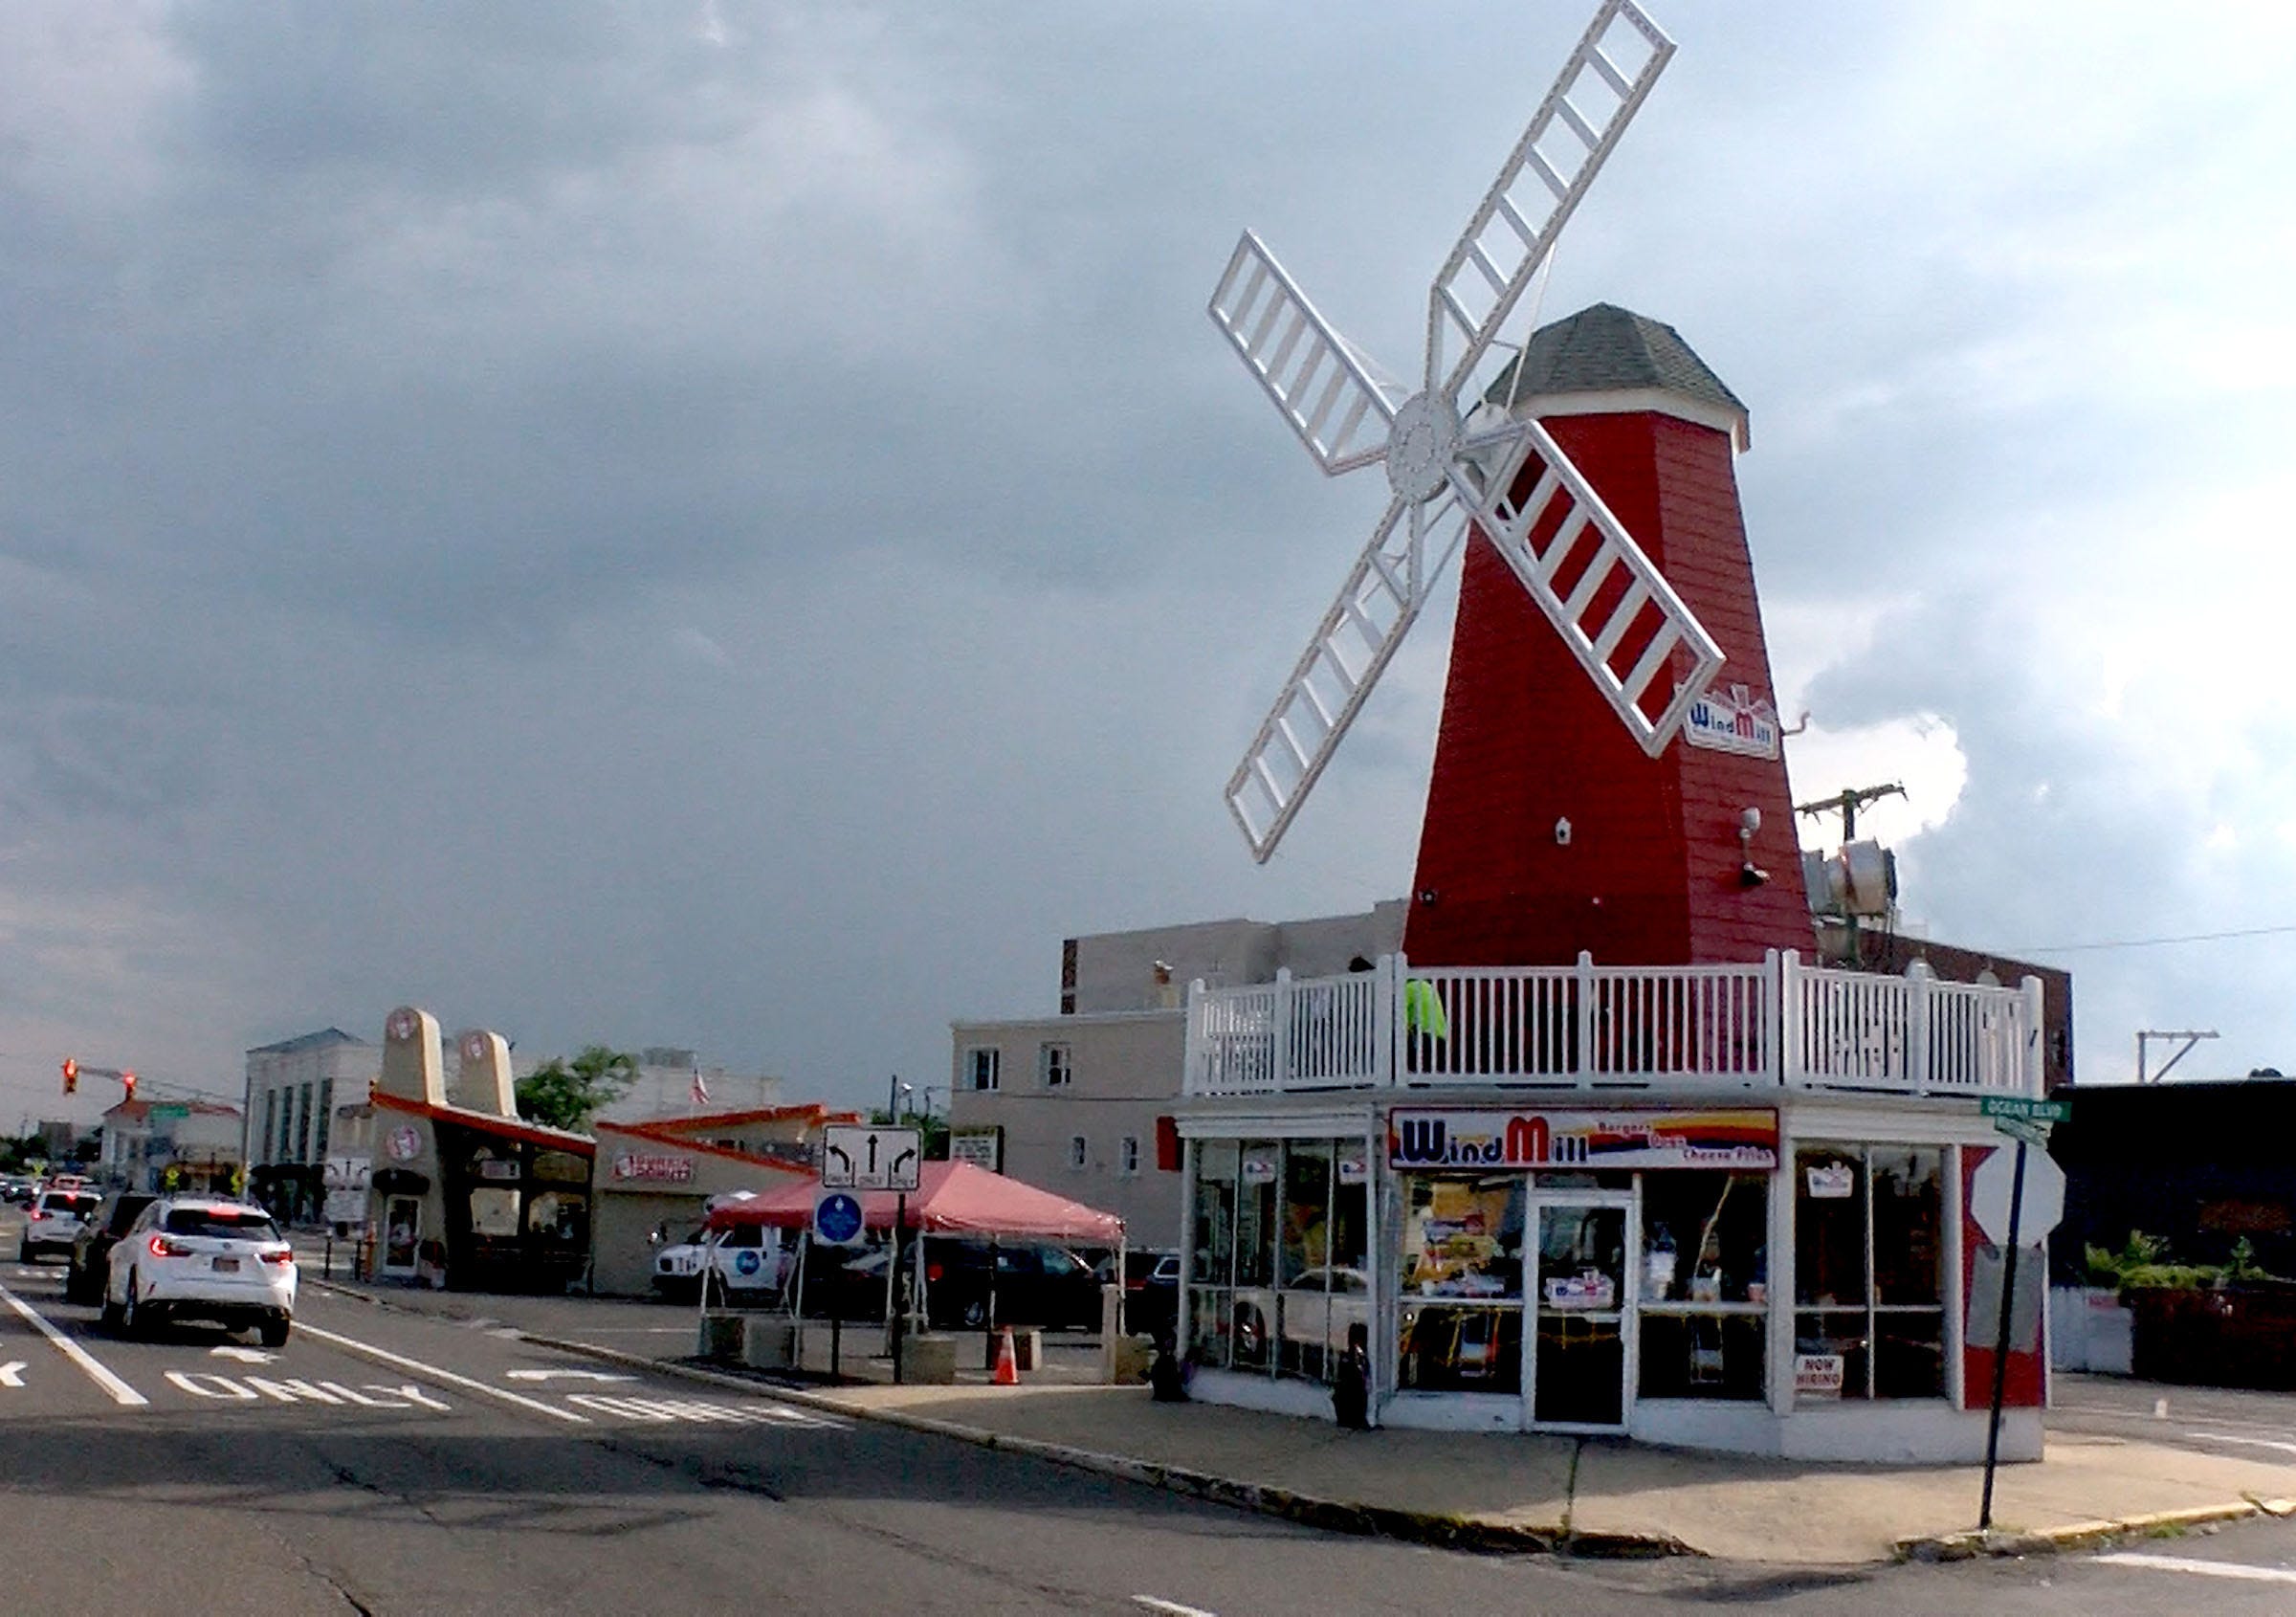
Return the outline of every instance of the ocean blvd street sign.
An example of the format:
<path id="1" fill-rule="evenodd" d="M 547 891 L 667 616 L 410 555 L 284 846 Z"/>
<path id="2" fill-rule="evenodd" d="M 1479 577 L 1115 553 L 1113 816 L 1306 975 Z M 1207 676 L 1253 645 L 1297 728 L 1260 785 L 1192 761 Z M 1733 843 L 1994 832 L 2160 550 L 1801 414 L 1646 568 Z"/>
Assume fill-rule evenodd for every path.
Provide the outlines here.
<path id="1" fill-rule="evenodd" d="M 1628 1168 L 1701 1167 L 1773 1168 L 1777 1164 L 1778 1115 L 1771 1110 L 1568 1112 L 1402 1109 L 1392 1114 L 1389 1138 L 1390 1165 L 1400 1168 L 1452 1166 L 1528 1168 L 1573 1165 Z"/>
<path id="2" fill-rule="evenodd" d="M 1980 1099 L 1980 1114 L 1995 1119 L 2015 1119 L 2048 1123 L 2069 1120 L 2070 1101 L 2061 1099 L 2042 1099 L 2004 1096 L 1987 1096 Z"/>

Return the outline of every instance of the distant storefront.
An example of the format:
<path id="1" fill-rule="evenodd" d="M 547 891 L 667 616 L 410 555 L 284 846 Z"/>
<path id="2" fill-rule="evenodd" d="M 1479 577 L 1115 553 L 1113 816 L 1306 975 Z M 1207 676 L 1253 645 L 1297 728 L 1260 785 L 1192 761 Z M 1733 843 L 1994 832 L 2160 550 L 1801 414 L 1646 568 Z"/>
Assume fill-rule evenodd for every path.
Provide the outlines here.
<path id="1" fill-rule="evenodd" d="M 462 1290 L 545 1292 L 563 1290 L 583 1275 L 589 1262 L 591 1169 L 596 1148 L 590 1137 L 529 1124 L 516 1117 L 505 1041 L 483 1030 L 466 1032 L 455 1041 L 460 1065 L 451 1089 L 443 1078 L 436 1021 L 413 1008 L 402 1008 L 386 1023 L 383 1075 L 372 1096 L 371 1156 L 367 1178 L 367 1220 L 375 1237 L 372 1266 L 377 1275 Z"/>
<path id="2" fill-rule="evenodd" d="M 825 1121 L 855 1119 L 852 1113 L 832 1113 L 816 1103 L 597 1124 L 593 1286 L 601 1293 L 642 1296 L 651 1290 L 656 1249 L 682 1241 L 701 1224 L 713 1198 L 776 1190 L 794 1183 L 813 1183 L 819 1174 L 813 1156 Z M 764 1255 L 753 1259 L 762 1269 Z"/>

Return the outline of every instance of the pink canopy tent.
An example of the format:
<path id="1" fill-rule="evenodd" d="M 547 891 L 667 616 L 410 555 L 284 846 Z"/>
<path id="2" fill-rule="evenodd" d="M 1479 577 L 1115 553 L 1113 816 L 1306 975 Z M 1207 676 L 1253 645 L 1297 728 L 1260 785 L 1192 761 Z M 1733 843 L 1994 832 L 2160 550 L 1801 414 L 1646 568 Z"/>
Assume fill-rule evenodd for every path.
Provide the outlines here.
<path id="1" fill-rule="evenodd" d="M 1068 1242 L 1115 1247 L 1123 1244 L 1124 1229 L 1121 1218 L 963 1162 L 927 1162 L 920 1166 L 918 1190 L 908 1195 L 905 1229 L 931 1233 Z M 809 1226 L 821 1189 L 814 1184 L 802 1182 L 712 1207 L 706 1222 L 713 1231 L 750 1225 L 799 1229 Z M 894 1223 L 897 1196 L 892 1191 L 859 1191 L 865 1229 L 886 1230 Z"/>

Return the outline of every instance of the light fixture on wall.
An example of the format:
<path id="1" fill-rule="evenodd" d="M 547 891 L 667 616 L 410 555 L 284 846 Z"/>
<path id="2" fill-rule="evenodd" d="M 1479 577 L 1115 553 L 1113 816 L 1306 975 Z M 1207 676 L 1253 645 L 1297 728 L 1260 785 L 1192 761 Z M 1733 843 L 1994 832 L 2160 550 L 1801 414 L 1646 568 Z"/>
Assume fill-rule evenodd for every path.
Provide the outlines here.
<path id="1" fill-rule="evenodd" d="M 1749 806 L 1742 809 L 1738 817 L 1737 836 L 1741 846 L 1740 885 L 1751 890 L 1770 881 L 1770 874 L 1753 861 L 1751 851 L 1752 840 L 1761 825 L 1761 815 L 1758 808 Z"/>
<path id="2" fill-rule="evenodd" d="M 1570 845 L 1574 830 L 1568 817 L 1560 817 L 1555 824 L 1554 834 L 1556 845 L 1566 847 Z"/>

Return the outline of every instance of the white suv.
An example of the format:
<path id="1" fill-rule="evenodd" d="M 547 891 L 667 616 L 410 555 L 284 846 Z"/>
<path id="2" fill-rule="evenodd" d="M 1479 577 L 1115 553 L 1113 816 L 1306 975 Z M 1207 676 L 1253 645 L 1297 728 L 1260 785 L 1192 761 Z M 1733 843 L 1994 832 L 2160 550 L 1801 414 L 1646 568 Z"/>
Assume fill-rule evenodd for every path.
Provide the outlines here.
<path id="1" fill-rule="evenodd" d="M 37 1193 L 30 1207 L 21 1240 L 19 1261 L 30 1264 L 54 1252 L 68 1255 L 88 1216 L 94 1213 L 103 1197 L 94 1188 L 50 1188 Z"/>
<path id="2" fill-rule="evenodd" d="M 298 1271 L 292 1249 L 262 1207 L 211 1196 L 166 1196 L 149 1206 L 111 1250 L 102 1309 L 104 1322 L 121 1335 L 145 1335 L 164 1319 L 202 1318 L 234 1329 L 255 1326 L 265 1346 L 279 1347 L 289 1339 L 298 1285 Z"/>

